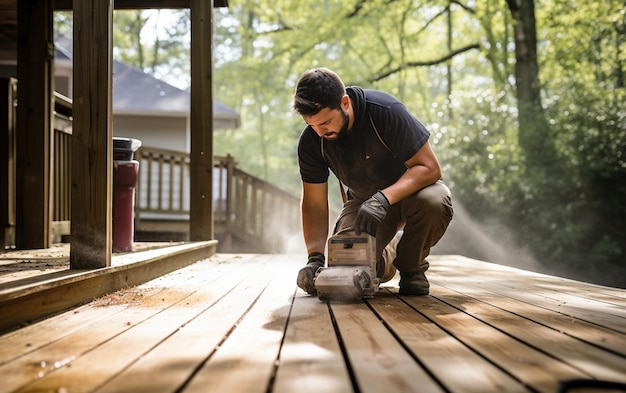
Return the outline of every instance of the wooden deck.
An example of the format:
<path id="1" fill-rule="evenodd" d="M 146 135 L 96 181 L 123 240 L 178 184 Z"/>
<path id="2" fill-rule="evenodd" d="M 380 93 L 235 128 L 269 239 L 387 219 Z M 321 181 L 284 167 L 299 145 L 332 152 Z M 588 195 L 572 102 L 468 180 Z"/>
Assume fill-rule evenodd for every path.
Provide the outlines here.
<path id="1" fill-rule="evenodd" d="M 217 254 L 136 287 L 122 290 L 0 336 L 0 392 L 8 392 L 380 392 L 558 392 L 563 381 L 585 379 L 626 383 L 626 291 L 517 270 L 457 256 L 431 256 L 431 295 L 423 297 L 398 297 L 397 278 L 372 299 L 355 303 L 326 303 L 307 295 L 295 287 L 295 277 L 304 260 L 302 255 Z M 618 391 L 597 388 L 570 392 Z"/>

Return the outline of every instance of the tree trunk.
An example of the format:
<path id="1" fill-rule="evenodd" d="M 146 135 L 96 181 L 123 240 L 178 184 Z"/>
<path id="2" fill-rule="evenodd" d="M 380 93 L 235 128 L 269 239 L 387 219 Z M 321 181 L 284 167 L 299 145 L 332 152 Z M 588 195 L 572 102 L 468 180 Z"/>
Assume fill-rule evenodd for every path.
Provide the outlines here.
<path id="1" fill-rule="evenodd" d="M 556 157 L 554 143 L 549 126 L 544 116 L 541 100 L 540 91 L 539 70 L 537 58 L 537 42 L 534 5 L 534 0 L 507 0 L 508 5 L 515 23 L 514 28 L 516 61 L 515 70 L 517 100 L 518 98 L 519 143 L 526 157 L 527 169 L 535 171 L 539 169 L 548 170 Z"/>

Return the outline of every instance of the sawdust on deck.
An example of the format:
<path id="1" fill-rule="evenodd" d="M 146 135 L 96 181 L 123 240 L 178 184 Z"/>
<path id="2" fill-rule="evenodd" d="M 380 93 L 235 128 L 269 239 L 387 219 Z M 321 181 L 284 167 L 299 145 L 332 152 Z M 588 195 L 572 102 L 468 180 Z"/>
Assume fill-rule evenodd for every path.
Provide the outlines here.
<path id="1" fill-rule="evenodd" d="M 70 243 L 57 243 L 46 249 L 34 249 L 26 250 L 8 249 L 0 254 L 0 284 L 8 282 L 69 269 L 70 247 Z M 133 252 L 144 251 L 179 244 L 174 242 L 137 242 L 133 244 Z M 129 253 L 116 253 L 113 255 L 123 255 Z"/>

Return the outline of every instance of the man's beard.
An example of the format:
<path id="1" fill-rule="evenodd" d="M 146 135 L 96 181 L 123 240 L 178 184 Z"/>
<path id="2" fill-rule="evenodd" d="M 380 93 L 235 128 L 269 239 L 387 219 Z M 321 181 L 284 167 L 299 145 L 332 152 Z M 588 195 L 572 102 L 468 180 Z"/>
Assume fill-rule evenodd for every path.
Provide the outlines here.
<path id="1" fill-rule="evenodd" d="M 349 133 L 348 127 L 349 123 L 349 116 L 347 112 L 342 110 L 341 111 L 342 113 L 343 123 L 341 127 L 338 131 L 335 132 L 330 134 L 331 138 L 326 137 L 326 139 L 331 140 L 336 140 L 340 139 Z"/>

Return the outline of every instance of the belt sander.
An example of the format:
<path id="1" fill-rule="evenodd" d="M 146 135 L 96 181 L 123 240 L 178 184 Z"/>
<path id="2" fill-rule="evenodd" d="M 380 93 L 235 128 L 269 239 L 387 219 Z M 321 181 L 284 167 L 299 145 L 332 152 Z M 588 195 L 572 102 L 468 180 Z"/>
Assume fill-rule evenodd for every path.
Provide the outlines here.
<path id="1" fill-rule="evenodd" d="M 316 290 L 320 300 L 338 300 L 342 301 L 359 300 L 372 296 L 378 291 L 380 282 L 377 275 L 375 238 L 367 234 L 358 235 L 353 234 L 337 234 L 328 239 L 328 260 L 327 267 L 319 268 L 314 279 Z"/>

